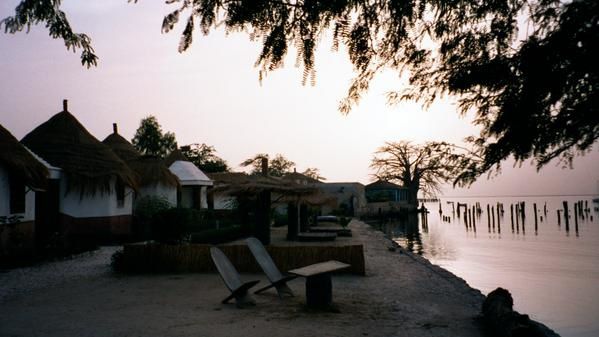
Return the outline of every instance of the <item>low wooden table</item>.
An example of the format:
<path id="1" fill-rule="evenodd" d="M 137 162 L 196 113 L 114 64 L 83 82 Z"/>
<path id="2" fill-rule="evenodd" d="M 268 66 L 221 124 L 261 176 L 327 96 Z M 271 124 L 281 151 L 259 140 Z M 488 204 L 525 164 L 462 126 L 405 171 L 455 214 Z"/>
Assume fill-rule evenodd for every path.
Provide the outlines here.
<path id="1" fill-rule="evenodd" d="M 332 286 L 331 273 L 351 266 L 351 265 L 333 260 L 330 261 L 319 263 L 296 269 L 290 270 L 289 273 L 296 275 L 301 276 L 306 278 L 306 303 L 308 307 L 317 308 L 325 308 L 330 306 L 332 302 Z"/>

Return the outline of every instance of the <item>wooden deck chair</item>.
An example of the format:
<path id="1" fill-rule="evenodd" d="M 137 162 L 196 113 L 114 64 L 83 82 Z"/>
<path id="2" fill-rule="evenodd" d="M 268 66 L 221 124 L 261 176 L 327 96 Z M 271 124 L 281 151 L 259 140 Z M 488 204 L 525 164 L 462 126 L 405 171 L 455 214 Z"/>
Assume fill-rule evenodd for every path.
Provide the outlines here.
<path id="1" fill-rule="evenodd" d="M 294 295 L 291 289 L 287 286 L 287 282 L 297 277 L 296 275 L 290 275 L 286 276 L 282 275 L 263 245 L 259 240 L 253 237 L 249 237 L 246 241 L 253 255 L 271 283 L 271 284 L 255 291 L 255 294 L 260 293 L 272 287 L 275 287 L 280 298 L 283 298 L 283 295 L 287 295 L 293 297 Z"/>
<path id="2" fill-rule="evenodd" d="M 249 305 L 256 305 L 255 301 L 248 292 L 249 289 L 257 284 L 259 280 L 252 281 L 243 283 L 240 278 L 239 274 L 233 265 L 223 252 L 218 247 L 211 247 L 210 249 L 211 257 L 224 283 L 231 292 L 231 294 L 222 301 L 223 304 L 228 303 L 233 298 L 235 299 L 237 307 L 242 308 Z"/>

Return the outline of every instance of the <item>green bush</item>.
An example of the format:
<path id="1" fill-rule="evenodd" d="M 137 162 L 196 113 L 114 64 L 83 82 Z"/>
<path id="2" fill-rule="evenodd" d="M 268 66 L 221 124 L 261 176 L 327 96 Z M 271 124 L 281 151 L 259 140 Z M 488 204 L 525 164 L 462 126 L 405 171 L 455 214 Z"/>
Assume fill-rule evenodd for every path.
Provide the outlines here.
<path id="1" fill-rule="evenodd" d="M 189 229 L 193 227 L 194 223 L 199 220 L 193 209 L 185 208 L 170 208 L 154 214 L 152 221 L 152 239 L 162 243 L 180 243 L 189 232 Z"/>

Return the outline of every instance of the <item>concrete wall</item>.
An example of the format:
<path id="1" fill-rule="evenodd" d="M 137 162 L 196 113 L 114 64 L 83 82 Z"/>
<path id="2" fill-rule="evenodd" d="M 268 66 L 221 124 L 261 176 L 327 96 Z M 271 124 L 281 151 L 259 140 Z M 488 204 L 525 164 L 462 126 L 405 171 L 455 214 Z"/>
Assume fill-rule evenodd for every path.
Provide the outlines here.
<path id="1" fill-rule="evenodd" d="M 98 192 L 94 195 L 85 195 L 81 196 L 79 190 L 72 190 L 67 193 L 67 183 L 66 179 L 62 179 L 60 185 L 60 212 L 71 217 L 78 218 L 103 217 L 111 216 L 132 215 L 133 195 L 133 190 L 125 186 L 125 201 L 122 207 L 117 207 L 117 197 L 115 192 L 116 178 L 112 178 L 111 184 L 111 192 Z"/>

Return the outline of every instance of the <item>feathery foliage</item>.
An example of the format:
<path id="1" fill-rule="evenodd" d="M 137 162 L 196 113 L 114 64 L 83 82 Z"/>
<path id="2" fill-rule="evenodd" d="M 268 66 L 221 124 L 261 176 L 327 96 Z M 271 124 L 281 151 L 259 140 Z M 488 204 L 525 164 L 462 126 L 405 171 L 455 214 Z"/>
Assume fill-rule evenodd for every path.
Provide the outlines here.
<path id="1" fill-rule="evenodd" d="M 482 128 L 479 135 L 467 138 L 476 152 L 482 152 L 484 160 L 468 168 L 466 183 L 470 183 L 483 173 L 498 168 L 501 161 L 512 155 L 519 163 L 530 158 L 540 167 L 556 158 L 570 165 L 573 157 L 588 152 L 599 137 L 599 74 L 599 50 L 593 47 L 599 39 L 599 2 L 595 0 L 562 1 L 558 0 L 463 0 L 445 1 L 423 0 L 328 0 L 261 0 L 168 0 L 176 9 L 163 19 L 163 32 L 171 31 L 185 12 L 187 16 L 179 47 L 180 53 L 191 46 L 195 26 L 205 35 L 223 25 L 228 32 L 246 31 L 251 39 L 263 42 L 256 62 L 260 80 L 270 72 L 282 67 L 289 48 L 294 47 L 297 52 L 297 64 L 303 67 L 303 82 L 314 82 L 316 71 L 315 52 L 325 32 L 332 32 L 334 50 L 344 44 L 356 74 L 339 109 L 347 114 L 366 91 L 375 75 L 383 69 L 391 69 L 409 77 L 409 87 L 388 94 L 390 103 L 408 100 L 420 101 L 426 106 L 445 95 L 457 96 L 460 113 L 474 113 L 474 123 Z M 1 21 L 8 32 L 15 32 L 36 23 L 45 22 L 54 38 L 64 38 L 68 48 L 81 47 L 87 55 L 93 55 L 88 38 L 72 33 L 63 13 L 59 11 L 60 0 L 23 0 L 12 16 Z"/>

